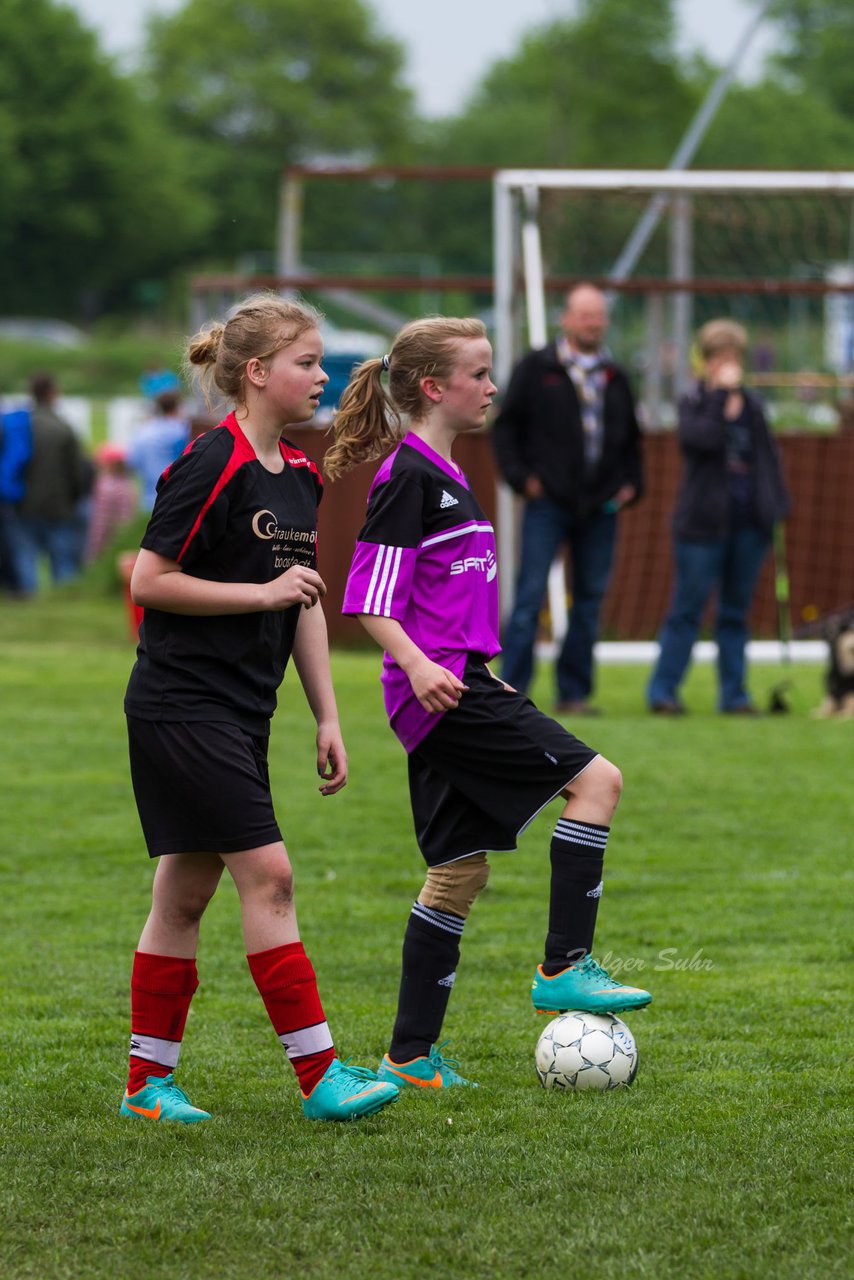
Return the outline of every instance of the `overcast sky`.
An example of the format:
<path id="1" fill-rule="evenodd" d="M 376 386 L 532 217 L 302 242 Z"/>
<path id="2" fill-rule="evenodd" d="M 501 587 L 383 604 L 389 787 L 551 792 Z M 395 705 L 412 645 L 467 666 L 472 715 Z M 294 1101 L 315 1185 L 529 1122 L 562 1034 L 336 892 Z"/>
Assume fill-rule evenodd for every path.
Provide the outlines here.
<path id="1" fill-rule="evenodd" d="M 377 14 L 382 28 L 399 39 L 406 49 L 409 81 L 416 93 L 421 113 L 430 116 L 456 113 L 491 63 L 513 52 L 522 33 L 536 24 L 575 12 L 575 0 L 428 0 L 368 0 Z M 683 49 L 700 48 L 717 63 L 727 62 L 750 20 L 752 7 L 743 0 L 677 0 Z M 152 12 L 170 12 L 180 7 L 183 0 L 67 0 L 91 27 L 97 30 L 106 49 L 117 54 L 131 54 L 141 41 L 145 17 Z M 770 43 L 760 30 L 741 69 L 748 76 L 755 73 Z"/>

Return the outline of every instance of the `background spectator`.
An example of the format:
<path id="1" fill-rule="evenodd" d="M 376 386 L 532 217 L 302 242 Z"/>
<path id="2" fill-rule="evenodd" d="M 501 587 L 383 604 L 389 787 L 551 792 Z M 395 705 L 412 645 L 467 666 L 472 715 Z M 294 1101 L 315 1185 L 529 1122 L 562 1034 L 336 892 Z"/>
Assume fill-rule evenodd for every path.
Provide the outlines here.
<path id="1" fill-rule="evenodd" d="M 88 527 L 84 558 L 86 564 L 91 563 L 109 545 L 119 528 L 130 520 L 136 512 L 138 504 L 136 486 L 127 464 L 124 450 L 115 444 L 104 443 L 95 450 L 96 475 L 92 497 L 90 518 Z"/>
<path id="2" fill-rule="evenodd" d="M 605 297 L 596 287 L 582 283 L 567 295 L 559 340 L 525 356 L 515 368 L 493 431 L 498 464 L 509 486 L 525 498 L 519 572 L 513 609 L 505 630 L 502 674 L 505 681 L 525 694 L 533 673 L 533 651 L 540 611 L 551 565 L 561 545 L 568 542 L 572 575 L 572 604 L 568 630 L 556 663 L 558 713 L 595 714 L 588 700 L 593 688 L 593 646 L 597 637 L 601 604 L 610 579 L 616 542 L 618 510 L 640 497 L 642 482 L 640 436 L 629 379 L 603 344 L 609 319 Z"/>
<path id="3" fill-rule="evenodd" d="M 157 482 L 164 471 L 182 452 L 191 439 L 189 425 L 181 412 L 181 402 L 179 392 L 172 390 L 159 392 L 155 398 L 156 414 L 140 425 L 127 450 L 127 463 L 138 474 L 141 486 L 140 503 L 143 510 L 150 511 L 154 506 Z"/>
<path id="4" fill-rule="evenodd" d="M 719 709 L 727 713 L 756 714 L 746 688 L 747 617 L 759 573 L 771 544 L 773 525 L 788 514 L 789 504 L 776 446 L 759 400 L 743 386 L 743 366 L 748 336 L 742 325 L 724 318 L 706 323 L 698 334 L 699 351 L 704 363 L 704 377 L 679 406 L 679 439 L 683 460 L 683 474 L 674 515 L 676 581 L 672 604 L 660 636 L 660 654 L 648 687 L 649 707 L 655 713 L 681 714 L 685 709 L 677 694 L 688 667 L 706 603 L 714 591 L 718 597 L 715 635 L 718 647 Z"/>
<path id="5" fill-rule="evenodd" d="M 41 552 L 48 556 L 53 583 L 58 584 L 71 580 L 80 571 L 81 541 L 77 516 L 80 502 L 86 495 L 91 473 L 90 465 L 71 425 L 56 413 L 54 406 L 59 394 L 55 379 L 50 374 L 38 374 L 31 381 L 32 407 L 30 411 L 31 455 L 24 474 L 24 493 L 12 510 L 6 531 L 10 557 L 19 595 L 31 595 L 38 590 L 38 563 Z"/>

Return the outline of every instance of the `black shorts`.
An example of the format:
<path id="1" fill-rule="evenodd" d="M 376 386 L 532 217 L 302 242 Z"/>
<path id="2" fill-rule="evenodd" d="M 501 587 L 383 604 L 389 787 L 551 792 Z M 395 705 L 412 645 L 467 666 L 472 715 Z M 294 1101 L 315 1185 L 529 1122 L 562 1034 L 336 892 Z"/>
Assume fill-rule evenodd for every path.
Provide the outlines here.
<path id="1" fill-rule="evenodd" d="M 232 853 L 272 843 L 282 839 L 273 809 L 267 761 L 268 738 L 255 736 L 228 722 L 156 722 L 127 716 L 132 784 L 145 840 L 151 857 L 180 853 Z"/>
<path id="2" fill-rule="evenodd" d="M 456 708 L 447 712 L 409 756 L 409 786 L 417 843 L 428 865 L 437 866 L 480 852 L 516 849 L 518 836 L 534 817 L 595 759 L 598 754 L 537 708 L 526 696 L 507 690 L 491 676 L 483 663 L 471 662 L 463 678 L 468 688 Z"/>

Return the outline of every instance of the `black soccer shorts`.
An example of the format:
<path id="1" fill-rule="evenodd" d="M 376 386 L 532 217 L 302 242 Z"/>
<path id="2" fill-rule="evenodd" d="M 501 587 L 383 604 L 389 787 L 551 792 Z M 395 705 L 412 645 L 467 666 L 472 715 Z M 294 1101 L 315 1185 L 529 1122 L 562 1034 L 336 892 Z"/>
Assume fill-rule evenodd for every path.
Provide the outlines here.
<path id="1" fill-rule="evenodd" d="M 228 722 L 155 722 L 127 716 L 132 785 L 150 857 L 181 853 L 231 853 L 251 849 L 282 840 L 271 798 L 267 760 L 268 737 L 258 737 Z"/>
<path id="2" fill-rule="evenodd" d="M 428 866 L 438 866 L 478 852 L 515 850 L 518 836 L 534 817 L 599 755 L 519 693 L 509 691 L 490 674 L 483 662 L 473 660 L 467 665 L 463 679 L 468 688 L 455 709 L 448 711 L 409 756 L 409 787 L 417 841 Z"/>

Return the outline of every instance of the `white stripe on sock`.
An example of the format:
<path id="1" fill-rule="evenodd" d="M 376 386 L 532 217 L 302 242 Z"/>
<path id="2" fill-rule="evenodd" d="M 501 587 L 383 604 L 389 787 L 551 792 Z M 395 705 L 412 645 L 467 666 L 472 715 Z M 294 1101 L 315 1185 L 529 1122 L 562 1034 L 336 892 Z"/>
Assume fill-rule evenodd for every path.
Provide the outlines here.
<path id="1" fill-rule="evenodd" d="M 605 843 L 589 839 L 584 839 L 576 835 L 567 835 L 555 830 L 554 838 L 567 842 L 581 845 L 603 851 L 606 847 Z"/>
<path id="2" fill-rule="evenodd" d="M 465 922 L 425 907 L 420 902 L 416 902 L 412 909 L 412 914 L 420 918 L 438 928 L 461 937 Z"/>
<path id="3" fill-rule="evenodd" d="M 290 1060 L 311 1055 L 333 1047 L 333 1041 L 326 1021 L 308 1027 L 282 1033 L 279 1037 Z"/>
<path id="4" fill-rule="evenodd" d="M 562 819 L 558 819 L 556 825 L 558 827 L 578 830 L 592 835 L 596 835 L 606 838 L 609 833 L 610 828 L 604 828 L 574 820 Z"/>
<path id="5" fill-rule="evenodd" d="M 177 1066 L 181 1046 L 181 1042 L 161 1039 L 136 1033 L 131 1033 L 130 1054 L 135 1057 L 150 1061 L 173 1068 Z"/>
<path id="6" fill-rule="evenodd" d="M 554 837 L 564 840 L 583 844 L 604 849 L 606 847 L 609 833 L 580 823 L 572 823 L 565 821 L 558 821 L 554 831 Z"/>
<path id="7" fill-rule="evenodd" d="M 453 913 L 445 912 L 422 903 L 420 899 L 416 899 L 413 905 L 422 911 L 428 913 L 437 919 L 448 924 L 449 926 L 463 928 L 464 924 L 464 919 Z"/>

